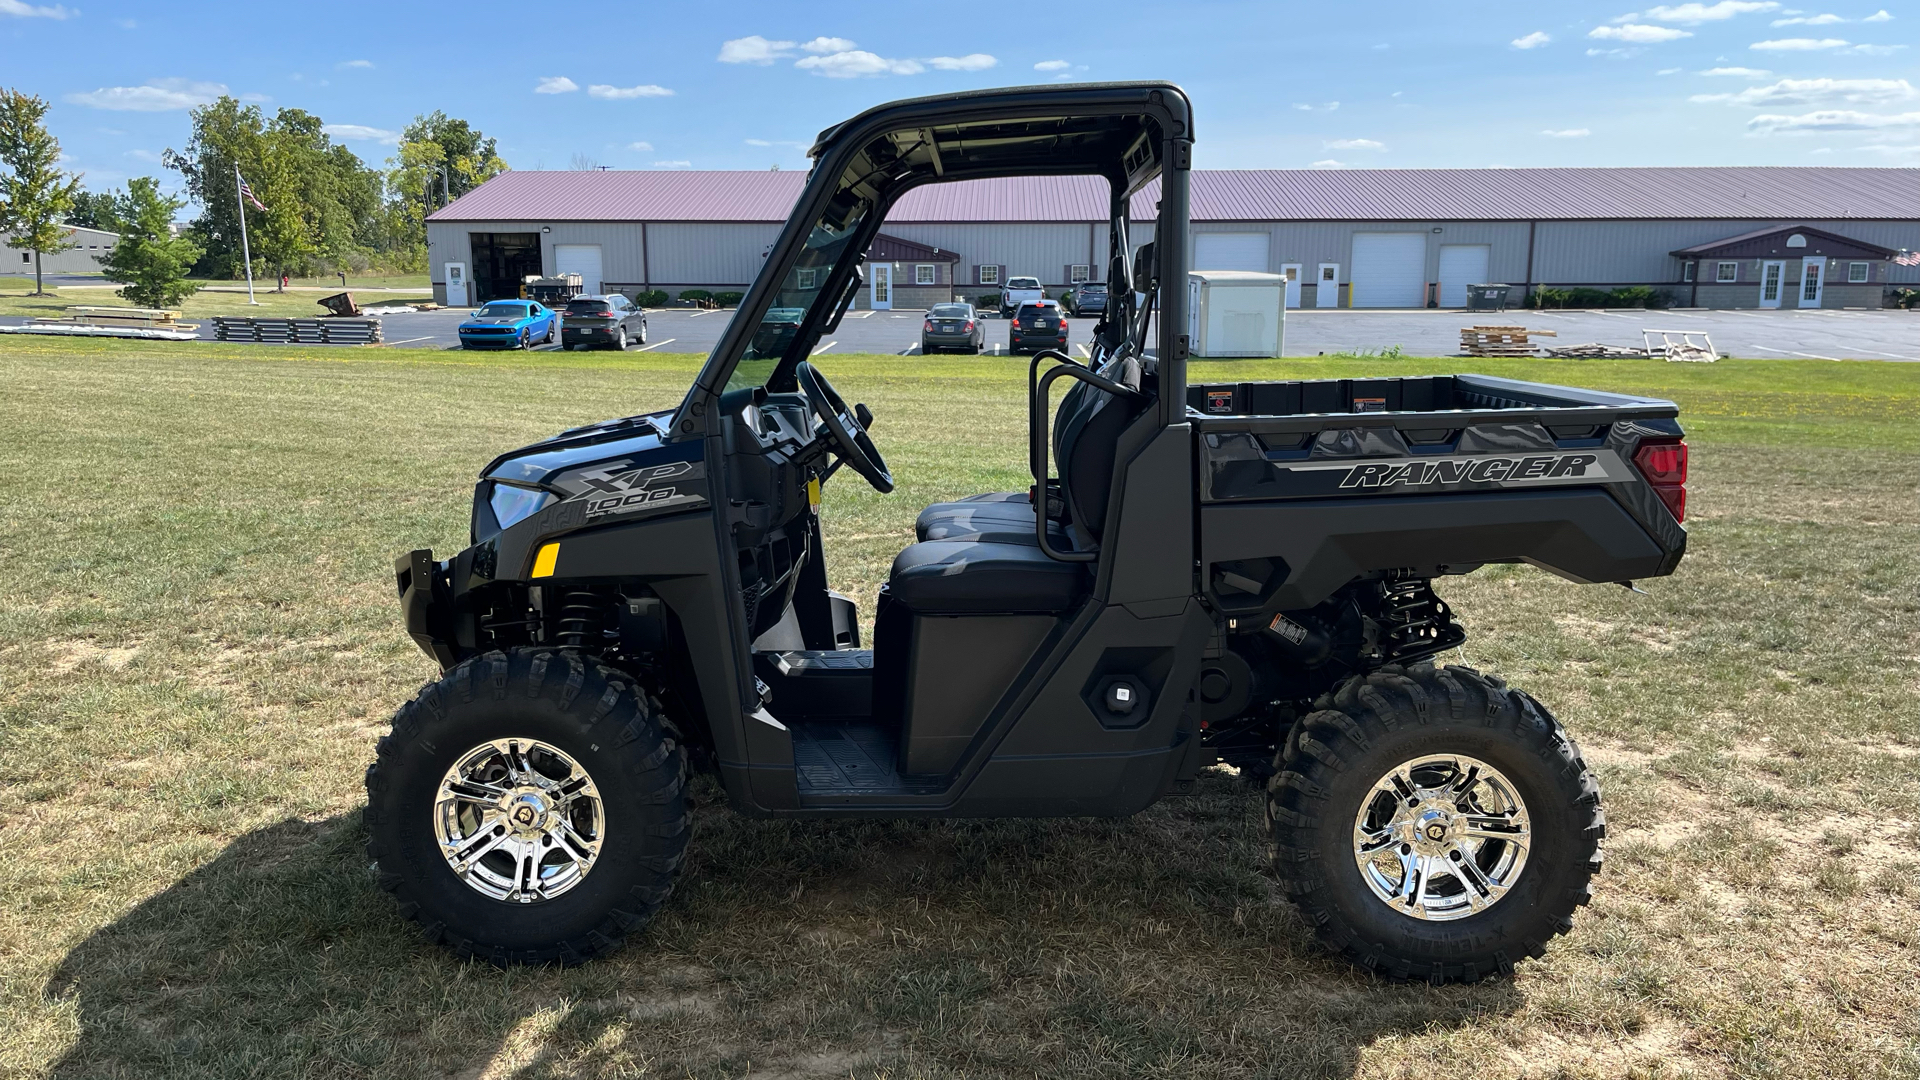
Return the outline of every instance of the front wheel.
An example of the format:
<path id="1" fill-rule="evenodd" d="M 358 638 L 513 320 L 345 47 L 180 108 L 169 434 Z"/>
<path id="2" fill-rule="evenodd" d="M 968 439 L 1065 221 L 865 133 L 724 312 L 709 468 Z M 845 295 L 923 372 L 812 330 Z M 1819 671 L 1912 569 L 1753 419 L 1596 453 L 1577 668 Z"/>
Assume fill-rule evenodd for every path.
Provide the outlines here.
<path id="1" fill-rule="evenodd" d="M 1597 782 L 1557 721 L 1532 698 L 1470 668 L 1423 665 L 1384 668 L 1321 699 L 1288 737 L 1267 788 L 1266 813 L 1275 870 L 1286 891 L 1328 946 L 1379 975 L 1442 984 L 1510 973 L 1518 960 L 1543 955 L 1547 940 L 1570 929 L 1572 912 L 1590 899 L 1589 881 L 1600 870 L 1604 818 Z"/>
<path id="2" fill-rule="evenodd" d="M 656 704 L 625 675 L 568 650 L 494 651 L 462 663 L 400 710 L 367 772 L 369 853 L 382 887 L 396 896 L 402 912 L 456 953 L 500 965 L 583 961 L 616 948 L 625 935 L 645 925 L 667 898 L 687 844 L 686 765 L 683 749 Z"/>
<path id="3" fill-rule="evenodd" d="M 613 347 L 618 351 L 624 352 L 628 347 L 628 339 L 625 327 L 622 325 L 617 331 Z"/>

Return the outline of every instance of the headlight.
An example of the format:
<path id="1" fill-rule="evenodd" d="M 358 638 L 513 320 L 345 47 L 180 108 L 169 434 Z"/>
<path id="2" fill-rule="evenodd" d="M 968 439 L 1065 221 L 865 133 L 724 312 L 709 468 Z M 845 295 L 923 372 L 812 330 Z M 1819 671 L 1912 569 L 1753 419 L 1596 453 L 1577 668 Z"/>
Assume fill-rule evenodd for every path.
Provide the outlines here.
<path id="1" fill-rule="evenodd" d="M 553 493 L 542 490 L 518 487 L 496 482 L 489 503 L 494 515 L 501 529 L 505 529 L 529 517 L 557 499 Z"/>

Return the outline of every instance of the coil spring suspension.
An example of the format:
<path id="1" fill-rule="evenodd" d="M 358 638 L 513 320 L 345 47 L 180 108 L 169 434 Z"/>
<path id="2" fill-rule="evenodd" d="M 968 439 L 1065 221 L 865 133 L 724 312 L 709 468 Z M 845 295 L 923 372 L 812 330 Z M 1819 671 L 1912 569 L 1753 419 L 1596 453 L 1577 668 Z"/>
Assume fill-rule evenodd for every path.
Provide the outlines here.
<path id="1" fill-rule="evenodd" d="M 556 643 L 560 648 L 583 649 L 590 645 L 598 645 L 603 638 L 608 604 L 606 599 L 590 589 L 573 589 L 562 594 L 556 629 Z"/>
<path id="2" fill-rule="evenodd" d="M 1432 655 L 1456 646 L 1465 640 L 1465 631 L 1453 620 L 1449 606 L 1435 595 L 1428 580 L 1423 577 L 1389 578 L 1380 583 L 1378 620 L 1381 625 L 1380 650 L 1387 662 L 1400 662 Z"/>

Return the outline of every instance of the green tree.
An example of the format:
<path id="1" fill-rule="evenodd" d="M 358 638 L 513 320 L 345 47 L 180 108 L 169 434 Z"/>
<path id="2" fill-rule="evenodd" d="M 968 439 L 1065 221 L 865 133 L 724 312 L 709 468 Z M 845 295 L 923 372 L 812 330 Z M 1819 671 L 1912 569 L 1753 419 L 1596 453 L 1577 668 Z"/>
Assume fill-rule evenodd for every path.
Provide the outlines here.
<path id="1" fill-rule="evenodd" d="M 68 225 L 118 232 L 123 228 L 127 194 L 116 189 L 104 192 L 79 191 L 75 196 L 73 206 L 66 219 Z"/>
<path id="2" fill-rule="evenodd" d="M 126 285 L 117 294 L 140 307 L 167 308 L 176 306 L 199 288 L 185 280 L 202 251 L 191 239 L 172 236 L 171 224 L 175 214 L 186 205 L 185 201 L 162 194 L 157 179 L 144 177 L 131 180 L 119 211 L 122 216 L 122 236 L 103 263 L 106 279 Z"/>
<path id="3" fill-rule="evenodd" d="M 199 268 L 213 276 L 238 277 L 243 269 L 240 223 L 233 178 L 236 165 L 265 209 L 246 207 L 248 238 L 255 261 L 277 278 L 281 273 L 308 273 L 345 265 L 364 265 L 370 252 L 383 244 L 381 176 L 325 134 L 320 117 L 299 109 L 282 109 L 269 121 L 258 108 L 224 97 L 192 111 L 193 134 L 185 151 L 167 150 L 166 163 L 184 176 L 190 196 L 203 210 L 193 227 L 193 238 L 205 250 Z"/>
<path id="4" fill-rule="evenodd" d="M 60 145 L 43 124 L 48 102 L 13 89 L 0 90 L 0 163 L 7 170 L 0 173 L 0 228 L 10 233 L 8 247 L 34 252 L 35 295 L 44 295 L 41 255 L 62 251 L 74 246 L 65 239 L 71 234 L 64 224 L 79 188 L 80 177 L 59 168 Z"/>
<path id="5" fill-rule="evenodd" d="M 485 136 L 463 119 L 451 118 L 439 111 L 417 117 L 404 129 L 396 156 L 389 159 L 386 177 L 390 201 L 388 208 L 392 247 L 416 252 L 423 265 L 425 254 L 425 217 L 449 199 L 456 199 L 508 168 L 497 152 L 497 140 Z"/>

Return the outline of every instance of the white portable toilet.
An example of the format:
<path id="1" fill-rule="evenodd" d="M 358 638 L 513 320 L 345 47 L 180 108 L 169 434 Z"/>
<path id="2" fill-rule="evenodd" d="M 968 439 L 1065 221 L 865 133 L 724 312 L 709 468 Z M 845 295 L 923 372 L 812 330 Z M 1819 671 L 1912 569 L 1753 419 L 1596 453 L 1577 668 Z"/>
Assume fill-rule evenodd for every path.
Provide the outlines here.
<path id="1" fill-rule="evenodd" d="M 1245 271 L 1194 270 L 1189 275 L 1189 337 L 1192 356 L 1222 358 L 1266 358 L 1283 354 L 1286 281 L 1283 275 Z"/>

